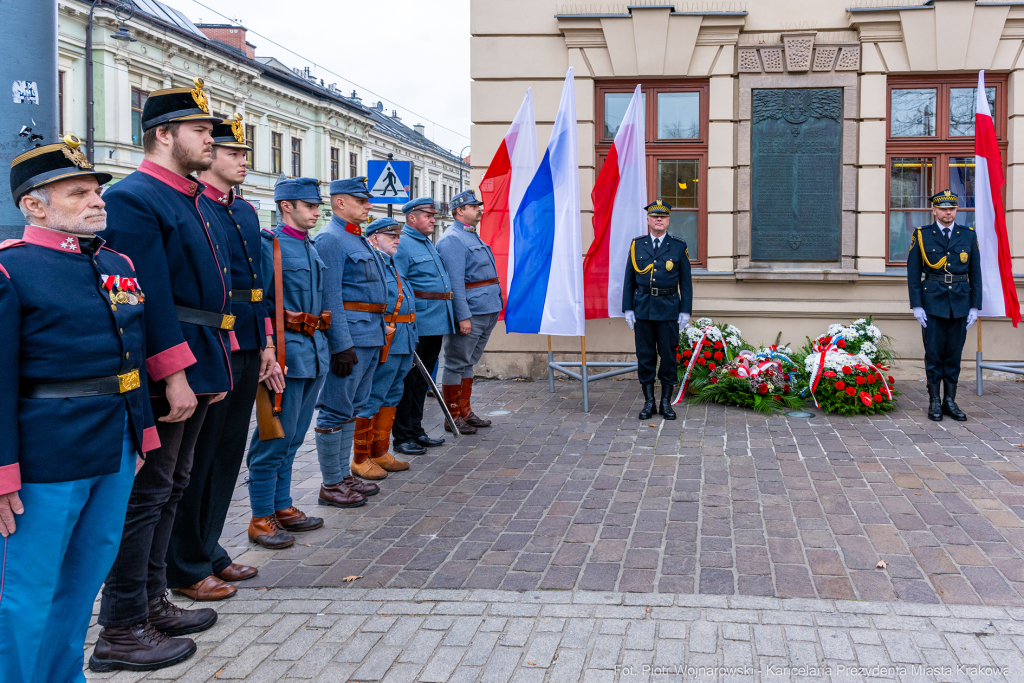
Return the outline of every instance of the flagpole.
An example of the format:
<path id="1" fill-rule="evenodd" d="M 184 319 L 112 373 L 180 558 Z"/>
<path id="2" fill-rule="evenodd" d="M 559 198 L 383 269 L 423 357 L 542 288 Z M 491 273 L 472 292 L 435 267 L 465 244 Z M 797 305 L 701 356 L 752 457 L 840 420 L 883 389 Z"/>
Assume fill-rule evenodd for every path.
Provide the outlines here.
<path id="1" fill-rule="evenodd" d="M 551 335 L 547 335 L 548 359 L 549 389 L 550 394 L 555 392 L 554 383 L 554 370 L 552 366 L 553 358 Z"/>
<path id="2" fill-rule="evenodd" d="M 976 364 L 976 392 L 978 396 L 983 395 L 983 379 L 982 374 L 983 370 L 982 365 L 983 360 L 982 343 L 982 320 L 980 316 L 977 320 L 977 341 Z"/>
<path id="3" fill-rule="evenodd" d="M 589 401 L 588 386 L 589 382 L 588 377 L 586 355 L 585 340 L 585 336 L 580 336 L 581 346 L 581 373 L 583 396 L 584 411 L 589 413 Z"/>

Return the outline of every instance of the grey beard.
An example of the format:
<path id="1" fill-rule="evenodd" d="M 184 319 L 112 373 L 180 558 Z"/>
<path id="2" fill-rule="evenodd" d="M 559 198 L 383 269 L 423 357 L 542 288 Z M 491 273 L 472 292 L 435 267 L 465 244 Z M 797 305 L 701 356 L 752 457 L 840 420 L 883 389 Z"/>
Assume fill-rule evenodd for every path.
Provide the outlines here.
<path id="1" fill-rule="evenodd" d="M 92 235 L 105 229 L 106 227 L 106 210 L 101 211 L 103 220 L 97 223 L 89 223 L 80 215 L 69 215 L 60 211 L 55 211 L 50 206 L 50 214 L 47 221 L 48 225 L 44 227 L 77 235 Z"/>

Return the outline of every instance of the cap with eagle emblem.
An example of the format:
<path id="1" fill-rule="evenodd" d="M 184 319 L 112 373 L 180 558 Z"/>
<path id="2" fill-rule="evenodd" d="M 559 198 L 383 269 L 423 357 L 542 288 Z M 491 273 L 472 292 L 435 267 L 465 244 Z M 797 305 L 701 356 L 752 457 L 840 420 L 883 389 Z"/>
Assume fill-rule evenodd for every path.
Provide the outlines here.
<path id="1" fill-rule="evenodd" d="M 958 196 L 950 191 L 949 189 L 945 189 L 929 198 L 933 207 L 943 207 L 950 208 L 958 206 Z"/>
<path id="2" fill-rule="evenodd" d="M 672 206 L 662 200 L 658 199 L 645 207 L 648 216 L 669 216 Z"/>
<path id="3" fill-rule="evenodd" d="M 169 123 L 190 120 L 208 120 L 218 124 L 222 118 L 210 114 L 208 97 L 204 89 L 205 83 L 203 79 L 198 77 L 193 79 L 194 88 L 173 88 L 160 90 L 150 93 L 143 107 L 141 124 L 144 131 Z"/>
<path id="4" fill-rule="evenodd" d="M 253 149 L 246 142 L 242 115 L 238 113 L 231 117 L 220 123 L 214 125 L 212 135 L 215 146 L 248 150 Z"/>
<path id="5" fill-rule="evenodd" d="M 65 135 L 60 143 L 42 146 L 21 154 L 12 161 L 10 174 L 11 192 L 16 204 L 20 202 L 21 197 L 33 190 L 61 179 L 82 176 L 95 176 L 100 186 L 112 180 L 112 174 L 94 171 L 81 149 L 82 141 L 75 135 L 70 133 Z"/>

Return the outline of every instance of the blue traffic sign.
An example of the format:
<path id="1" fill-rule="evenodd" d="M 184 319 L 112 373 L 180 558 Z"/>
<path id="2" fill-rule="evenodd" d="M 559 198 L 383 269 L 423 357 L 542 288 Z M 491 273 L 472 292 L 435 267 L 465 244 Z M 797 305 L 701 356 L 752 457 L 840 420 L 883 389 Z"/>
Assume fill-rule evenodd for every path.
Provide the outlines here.
<path id="1" fill-rule="evenodd" d="M 367 164 L 368 185 L 372 196 L 371 202 L 381 204 L 404 204 L 410 200 L 410 196 L 412 168 L 412 162 L 408 161 L 384 160 L 369 160 Z"/>

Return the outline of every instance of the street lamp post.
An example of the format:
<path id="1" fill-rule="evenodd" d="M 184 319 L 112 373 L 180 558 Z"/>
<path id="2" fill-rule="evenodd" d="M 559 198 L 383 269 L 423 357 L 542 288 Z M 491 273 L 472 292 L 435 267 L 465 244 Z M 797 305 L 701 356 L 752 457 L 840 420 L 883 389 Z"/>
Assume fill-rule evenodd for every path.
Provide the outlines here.
<path id="1" fill-rule="evenodd" d="M 115 17 L 120 21 L 120 25 L 116 33 L 110 37 L 116 40 L 131 42 L 136 42 L 125 25 L 134 15 L 137 8 L 132 0 L 92 0 L 87 22 L 85 55 L 86 61 L 87 117 L 87 157 L 90 164 L 95 164 L 94 153 L 95 136 L 94 129 L 94 75 L 93 52 L 93 15 L 97 6 L 103 4 L 112 4 Z"/>
<path id="2" fill-rule="evenodd" d="M 463 180 L 464 168 L 463 168 L 465 156 L 464 155 L 465 150 L 470 148 L 470 145 L 465 145 L 462 149 L 459 156 L 460 172 L 460 194 L 463 190 Z"/>

